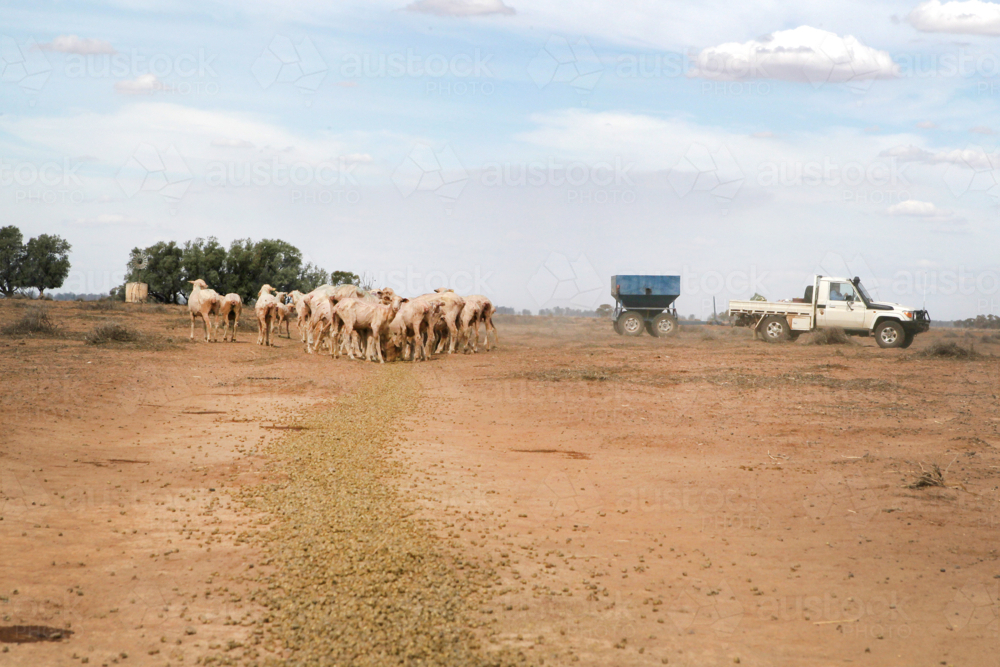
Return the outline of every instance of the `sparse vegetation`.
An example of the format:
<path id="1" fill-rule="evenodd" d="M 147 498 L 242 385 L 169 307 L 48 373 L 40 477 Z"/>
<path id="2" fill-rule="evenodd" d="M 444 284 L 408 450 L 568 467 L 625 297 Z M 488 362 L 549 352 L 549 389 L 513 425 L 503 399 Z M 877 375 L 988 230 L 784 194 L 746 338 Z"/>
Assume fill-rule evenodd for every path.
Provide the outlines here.
<path id="1" fill-rule="evenodd" d="M 804 337 L 804 344 L 809 345 L 853 345 L 855 343 L 846 333 L 842 328 L 834 327 L 833 328 L 821 329 Z"/>
<path id="2" fill-rule="evenodd" d="M 37 334 L 42 335 L 52 335 L 58 333 L 58 328 L 48 315 L 47 309 L 37 306 L 28 309 L 20 319 L 11 324 L 5 326 L 2 330 L 5 335 L 12 336 L 21 336 Z"/>
<path id="3" fill-rule="evenodd" d="M 95 327 L 87 334 L 85 339 L 88 344 L 95 345 L 101 345 L 113 342 L 127 343 L 140 341 L 143 337 L 137 330 L 118 322 L 106 322 Z"/>
<path id="4" fill-rule="evenodd" d="M 110 298 L 103 298 L 99 300 L 87 301 L 78 302 L 78 307 L 86 310 L 111 311 L 122 310 L 124 307 L 122 302 L 116 301 Z"/>
<path id="5" fill-rule="evenodd" d="M 972 346 L 964 347 L 953 341 L 939 341 L 934 342 L 926 349 L 918 354 L 923 357 L 951 358 L 960 359 L 973 359 L 981 357 L 980 353 L 976 352 Z"/>

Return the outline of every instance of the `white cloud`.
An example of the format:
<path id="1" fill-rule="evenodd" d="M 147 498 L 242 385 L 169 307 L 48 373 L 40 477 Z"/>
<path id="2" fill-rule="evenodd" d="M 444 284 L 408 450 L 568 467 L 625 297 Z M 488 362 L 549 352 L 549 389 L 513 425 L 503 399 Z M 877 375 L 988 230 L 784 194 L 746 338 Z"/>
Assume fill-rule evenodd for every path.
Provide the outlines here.
<path id="1" fill-rule="evenodd" d="M 751 133 L 751 137 L 756 138 L 772 138 L 776 135 L 770 131 L 762 131 L 760 132 Z"/>
<path id="2" fill-rule="evenodd" d="M 995 132 L 990 128 L 985 126 L 979 125 L 981 126 L 976 126 L 969 129 L 969 132 L 978 134 L 991 135 Z"/>
<path id="3" fill-rule="evenodd" d="M 416 12 L 425 13 L 441 16 L 465 17 L 472 16 L 480 16 L 496 14 L 512 15 L 516 13 L 512 7 L 508 6 L 501 0 L 417 0 L 406 6 L 407 10 Z"/>
<path id="4" fill-rule="evenodd" d="M 970 146 L 964 149 L 954 149 L 931 152 L 913 145 L 898 146 L 882 151 L 879 156 L 895 158 L 901 162 L 915 162 L 929 164 L 953 164 L 965 166 L 978 170 L 992 169 L 999 156 L 995 153 L 988 153 L 980 146 Z"/>
<path id="5" fill-rule="evenodd" d="M 809 82 L 816 86 L 828 83 L 870 84 L 872 80 L 898 77 L 899 70 L 889 53 L 865 46 L 852 36 L 844 36 L 807 26 L 801 26 L 795 29 L 774 32 L 759 39 L 743 43 L 732 42 L 704 49 L 698 55 L 691 75 L 708 79 L 722 80 L 772 79 L 799 82 Z"/>
<path id="6" fill-rule="evenodd" d="M 254 145 L 250 142 L 245 140 L 229 138 L 218 138 L 212 140 L 210 144 L 214 147 L 227 148 L 252 148 Z"/>
<path id="7" fill-rule="evenodd" d="M 932 121 L 921 121 L 916 123 L 916 127 L 922 129 L 933 129 L 937 127 L 936 123 Z"/>
<path id="8" fill-rule="evenodd" d="M 39 44 L 39 48 L 44 51 L 57 52 L 84 55 L 116 54 L 116 50 L 107 41 L 95 39 L 81 38 L 75 35 L 60 35 L 51 42 Z"/>
<path id="9" fill-rule="evenodd" d="M 938 0 L 930 0 L 921 4 L 909 14 L 908 19 L 912 26 L 923 32 L 939 32 L 965 34 L 1000 35 L 1000 5 L 979 0 L 957 1 L 942 3 Z"/>
<path id="10" fill-rule="evenodd" d="M 71 224 L 83 226 L 99 226 L 122 225 L 141 225 L 146 223 L 140 219 L 120 214 L 101 214 L 96 216 L 85 218 L 79 218 L 71 221 Z"/>
<path id="11" fill-rule="evenodd" d="M 933 218 L 947 217 L 951 215 L 950 211 L 939 209 L 934 203 L 915 200 L 906 200 L 891 206 L 886 209 L 886 213 L 892 216 L 904 216 Z"/>
<path id="12" fill-rule="evenodd" d="M 123 94 L 149 94 L 157 91 L 166 90 L 164 85 L 153 73 L 147 73 L 139 76 L 133 80 L 123 80 L 116 82 L 114 87 L 116 92 Z"/>

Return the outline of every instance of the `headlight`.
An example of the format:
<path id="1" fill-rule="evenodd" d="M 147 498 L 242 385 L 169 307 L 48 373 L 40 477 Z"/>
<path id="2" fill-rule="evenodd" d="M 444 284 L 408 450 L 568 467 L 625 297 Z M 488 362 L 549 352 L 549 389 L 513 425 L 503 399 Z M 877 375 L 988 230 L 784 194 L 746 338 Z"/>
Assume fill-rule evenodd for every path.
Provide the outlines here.
<path id="1" fill-rule="evenodd" d="M 908 318 L 912 319 L 914 315 L 913 311 L 903 311 L 903 315 Z"/>

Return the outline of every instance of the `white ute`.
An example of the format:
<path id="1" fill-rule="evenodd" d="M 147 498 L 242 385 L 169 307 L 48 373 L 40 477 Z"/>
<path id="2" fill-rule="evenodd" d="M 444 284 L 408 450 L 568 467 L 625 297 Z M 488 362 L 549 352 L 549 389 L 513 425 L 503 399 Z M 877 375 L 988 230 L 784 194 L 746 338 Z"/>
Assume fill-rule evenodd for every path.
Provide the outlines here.
<path id="1" fill-rule="evenodd" d="M 827 328 L 840 328 L 850 335 L 865 336 L 874 335 L 878 345 L 883 348 L 910 347 L 915 335 L 929 330 L 930 320 L 927 311 L 905 307 L 899 304 L 873 301 L 857 277 L 851 279 L 816 275 L 812 285 L 806 286 L 804 298 L 778 302 L 762 301 L 729 301 L 729 312 L 735 326 L 750 327 L 767 341 L 776 342 L 795 339 L 802 333 Z"/>

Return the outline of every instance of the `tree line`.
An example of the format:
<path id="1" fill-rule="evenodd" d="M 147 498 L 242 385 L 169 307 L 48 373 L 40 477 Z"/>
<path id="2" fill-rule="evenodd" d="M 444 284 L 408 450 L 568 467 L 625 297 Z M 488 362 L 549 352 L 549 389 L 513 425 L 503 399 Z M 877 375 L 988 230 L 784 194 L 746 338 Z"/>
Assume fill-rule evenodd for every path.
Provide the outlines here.
<path id="1" fill-rule="evenodd" d="M 337 271 L 329 272 L 303 260 L 301 250 L 284 241 L 271 239 L 256 241 L 249 239 L 234 240 L 228 250 L 213 237 L 190 240 L 181 245 L 167 240 L 144 248 L 132 248 L 127 268 L 126 282 L 147 283 L 149 296 L 162 303 L 178 303 L 192 290 L 188 281 L 200 278 L 219 294 L 236 293 L 247 303 L 255 299 L 261 286 L 268 284 L 285 293 L 295 290 L 307 292 L 323 284 L 359 284 L 360 277 L 352 272 Z M 125 284 L 112 290 L 112 296 L 120 300 L 125 298 Z"/>
<path id="2" fill-rule="evenodd" d="M 72 246 L 65 240 L 57 235 L 42 234 L 25 242 L 19 228 L 11 225 L 0 228 L 0 292 L 8 299 L 18 292 L 23 294 L 36 289 L 40 296 L 48 289 L 55 289 L 61 287 L 69 273 L 70 265 L 68 256 Z"/>
<path id="3" fill-rule="evenodd" d="M 993 314 L 987 314 L 985 315 L 979 315 L 974 318 L 969 318 L 962 320 L 958 320 L 954 322 L 954 326 L 965 328 L 988 329 L 1000 329 L 1000 317 Z"/>

